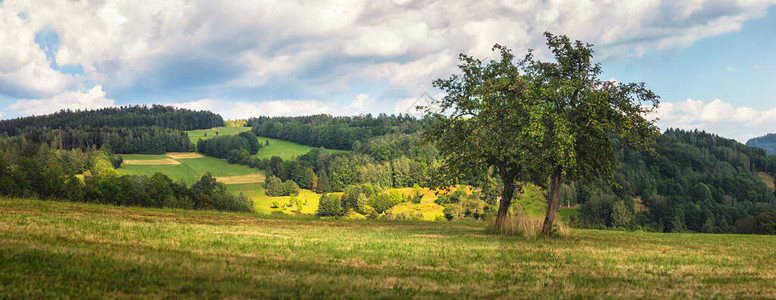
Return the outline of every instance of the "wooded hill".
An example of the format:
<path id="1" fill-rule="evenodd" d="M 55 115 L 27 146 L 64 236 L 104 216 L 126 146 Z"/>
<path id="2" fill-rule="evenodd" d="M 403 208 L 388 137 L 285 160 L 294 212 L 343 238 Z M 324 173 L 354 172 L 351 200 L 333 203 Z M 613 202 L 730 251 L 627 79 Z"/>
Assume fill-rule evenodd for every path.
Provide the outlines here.
<path id="1" fill-rule="evenodd" d="M 45 143 L 55 148 L 68 149 L 86 149 L 92 147 L 99 149 L 105 147 L 114 153 L 131 154 L 129 153 L 156 154 L 168 152 L 180 152 L 193 151 L 194 147 L 184 130 L 201 129 L 223 125 L 223 119 L 220 115 L 205 111 L 195 111 L 158 105 L 151 106 L 133 106 L 84 111 L 74 111 L 64 110 L 50 115 L 26 117 L 0 121 L 0 136 L 16 137 L 3 141 L 7 144 L 14 144 L 24 149 L 26 143 L 38 144 Z"/>
<path id="2" fill-rule="evenodd" d="M 747 141 L 746 144 L 748 146 L 761 148 L 765 150 L 767 154 L 772 155 L 776 154 L 776 133 L 772 133 L 764 136 L 752 138 Z"/>
<path id="3" fill-rule="evenodd" d="M 736 225 L 748 217 L 757 217 L 764 213 L 776 210 L 776 198 L 773 191 L 758 173 L 773 176 L 776 172 L 776 156 L 767 156 L 764 150 L 743 145 L 734 140 L 703 132 L 669 129 L 657 139 L 654 154 L 639 153 L 627 148 L 615 149 L 619 164 L 615 171 L 613 186 L 603 182 L 577 182 L 571 192 L 582 205 L 577 225 L 585 227 L 639 227 L 652 230 L 671 232 L 687 231 L 720 233 L 725 232 L 754 232 L 754 228 L 745 228 L 744 224 Z M 640 198 L 645 209 L 634 211 L 633 198 Z M 624 204 L 628 211 L 617 209 Z M 636 212 L 634 217 L 627 215 Z"/>

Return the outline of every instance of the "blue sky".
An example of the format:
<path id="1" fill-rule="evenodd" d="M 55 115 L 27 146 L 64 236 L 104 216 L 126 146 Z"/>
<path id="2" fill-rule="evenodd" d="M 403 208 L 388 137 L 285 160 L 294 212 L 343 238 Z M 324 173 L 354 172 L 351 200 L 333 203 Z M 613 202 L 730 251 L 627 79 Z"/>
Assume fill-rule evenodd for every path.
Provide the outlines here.
<path id="1" fill-rule="evenodd" d="M 517 53 L 536 48 L 539 56 L 545 55 L 542 32 L 549 31 L 596 44 L 597 58 L 604 64 L 604 77 L 624 82 L 643 81 L 662 97 L 658 126 L 705 130 L 741 141 L 776 130 L 776 51 L 776 39 L 770 38 L 776 25 L 776 1 L 663 0 L 610 2 L 557 0 L 516 2 L 442 1 L 344 1 L 324 0 L 311 3 L 291 0 L 254 2 L 162 0 L 140 4 L 127 0 L 89 1 L 36 1 L 6 0 L 0 2 L 0 46 L 0 118 L 44 114 L 63 109 L 85 109 L 122 105 L 159 103 L 188 108 L 212 110 L 232 119 L 263 115 L 406 113 L 425 92 L 439 96 L 430 86 L 432 80 L 455 73 L 456 53 L 465 52 L 486 59 L 494 54 L 489 50 L 494 43 L 506 44 Z"/>

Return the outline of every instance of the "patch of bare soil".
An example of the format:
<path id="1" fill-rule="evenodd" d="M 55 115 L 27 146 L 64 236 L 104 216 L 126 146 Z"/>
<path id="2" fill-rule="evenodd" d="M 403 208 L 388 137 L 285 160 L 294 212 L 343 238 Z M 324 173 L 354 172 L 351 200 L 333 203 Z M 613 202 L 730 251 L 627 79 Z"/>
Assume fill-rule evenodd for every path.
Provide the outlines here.
<path id="1" fill-rule="evenodd" d="M 177 165 L 182 164 L 178 161 L 173 159 L 155 159 L 153 160 L 125 160 L 124 159 L 123 164 L 130 165 Z"/>
<path id="2" fill-rule="evenodd" d="M 169 152 L 171 153 L 166 153 L 166 156 L 170 157 L 172 159 L 185 159 L 200 158 L 204 157 L 202 154 L 194 152 Z"/>
<path id="3" fill-rule="evenodd" d="M 220 177 L 216 177 L 216 180 L 225 184 L 233 184 L 256 183 L 261 183 L 265 181 L 265 177 L 264 174 L 253 174 L 249 175 L 231 176 Z"/>

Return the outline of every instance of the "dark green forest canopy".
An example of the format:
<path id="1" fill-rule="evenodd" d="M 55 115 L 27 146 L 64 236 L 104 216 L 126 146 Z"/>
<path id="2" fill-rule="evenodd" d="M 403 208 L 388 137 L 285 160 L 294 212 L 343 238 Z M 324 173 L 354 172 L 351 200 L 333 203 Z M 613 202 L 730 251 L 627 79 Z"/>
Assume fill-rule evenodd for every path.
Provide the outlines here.
<path id="1" fill-rule="evenodd" d="M 723 233 L 737 231 L 736 224 L 744 218 L 758 216 L 763 213 L 776 210 L 776 198 L 773 191 L 757 173 L 776 174 L 776 156 L 768 156 L 763 149 L 746 146 L 735 141 L 704 132 L 669 129 L 655 141 L 656 155 L 638 153 L 617 143 L 616 152 L 618 166 L 615 170 L 614 183 L 579 181 L 574 184 L 576 199 L 581 205 L 581 218 L 578 224 L 584 227 L 613 227 L 612 209 L 617 202 L 640 197 L 646 210 L 639 212 L 633 210 L 633 204 L 630 204 L 631 212 L 635 213 L 632 226 L 667 232 L 686 231 Z"/>
<path id="2" fill-rule="evenodd" d="M 5 134 L 12 136 L 36 130 L 67 129 L 80 129 L 104 127 L 124 127 L 128 128 L 153 126 L 178 130 L 184 130 L 205 129 L 219 126 L 223 126 L 223 119 L 220 115 L 207 111 L 196 111 L 159 105 L 145 106 L 133 106 L 117 107 L 83 111 L 63 110 L 59 112 L 47 115 L 25 117 L 0 121 L 0 135 Z"/>
<path id="3" fill-rule="evenodd" d="M 328 149 L 354 150 L 354 147 L 373 137 L 394 133 L 412 133 L 420 131 L 428 127 L 430 120 L 426 119 L 417 119 L 407 114 L 390 115 L 382 114 L 375 117 L 370 114 L 355 116 L 333 116 L 324 114 L 298 117 L 261 117 L 249 119 L 247 125 L 251 127 L 254 134 L 260 136 L 281 139 L 315 147 L 324 147 Z"/>

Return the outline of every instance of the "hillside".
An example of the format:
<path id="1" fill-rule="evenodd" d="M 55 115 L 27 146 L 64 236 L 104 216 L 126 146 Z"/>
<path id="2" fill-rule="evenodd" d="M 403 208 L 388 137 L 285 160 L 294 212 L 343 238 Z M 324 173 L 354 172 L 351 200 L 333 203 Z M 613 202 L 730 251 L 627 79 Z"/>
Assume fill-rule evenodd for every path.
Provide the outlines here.
<path id="1" fill-rule="evenodd" d="M 748 146 L 760 148 L 765 150 L 767 154 L 772 155 L 776 155 L 776 134 L 772 133 L 764 136 L 752 138 L 747 141 L 746 144 Z"/>
<path id="2" fill-rule="evenodd" d="M 284 160 L 289 160 L 307 153 L 315 147 L 295 143 L 283 140 L 260 136 L 258 136 L 259 143 L 262 145 L 257 154 L 251 156 L 260 159 L 269 158 L 277 156 Z M 252 131 L 250 127 L 216 127 L 207 129 L 187 131 L 190 139 L 195 144 L 201 139 L 206 138 L 210 138 L 221 135 L 235 135 L 244 132 Z M 343 153 L 350 152 L 345 150 L 327 149 L 330 153 Z"/>
<path id="3" fill-rule="evenodd" d="M 768 236 L 683 234 L 574 230 L 571 238 L 529 240 L 483 234 L 483 223 L 464 223 L 326 220 L 178 210 L 132 208 L 86 204 L 0 198 L 0 287 L 7 298 L 111 298 L 115 297 L 182 298 L 593 298 L 603 297 L 630 298 L 767 298 L 776 294 L 773 238 Z"/>
<path id="4" fill-rule="evenodd" d="M 762 213 L 776 210 L 776 198 L 770 183 L 764 182 L 764 178 L 771 178 L 776 171 L 776 157 L 766 155 L 762 149 L 745 146 L 735 141 L 704 132 L 668 129 L 657 141 L 654 154 L 638 153 L 627 147 L 614 148 L 620 166 L 615 171 L 613 185 L 602 182 L 577 182 L 575 194 L 580 198 L 582 216 L 581 225 L 595 228 L 613 226 L 614 219 L 612 213 L 614 205 L 623 201 L 635 215 L 631 218 L 625 214 L 623 220 L 631 220 L 633 226 L 653 230 L 671 232 L 691 231 L 699 232 L 727 233 L 736 231 L 737 222 L 749 216 L 757 216 Z M 646 209 L 635 213 L 633 198 L 640 198 Z"/>

